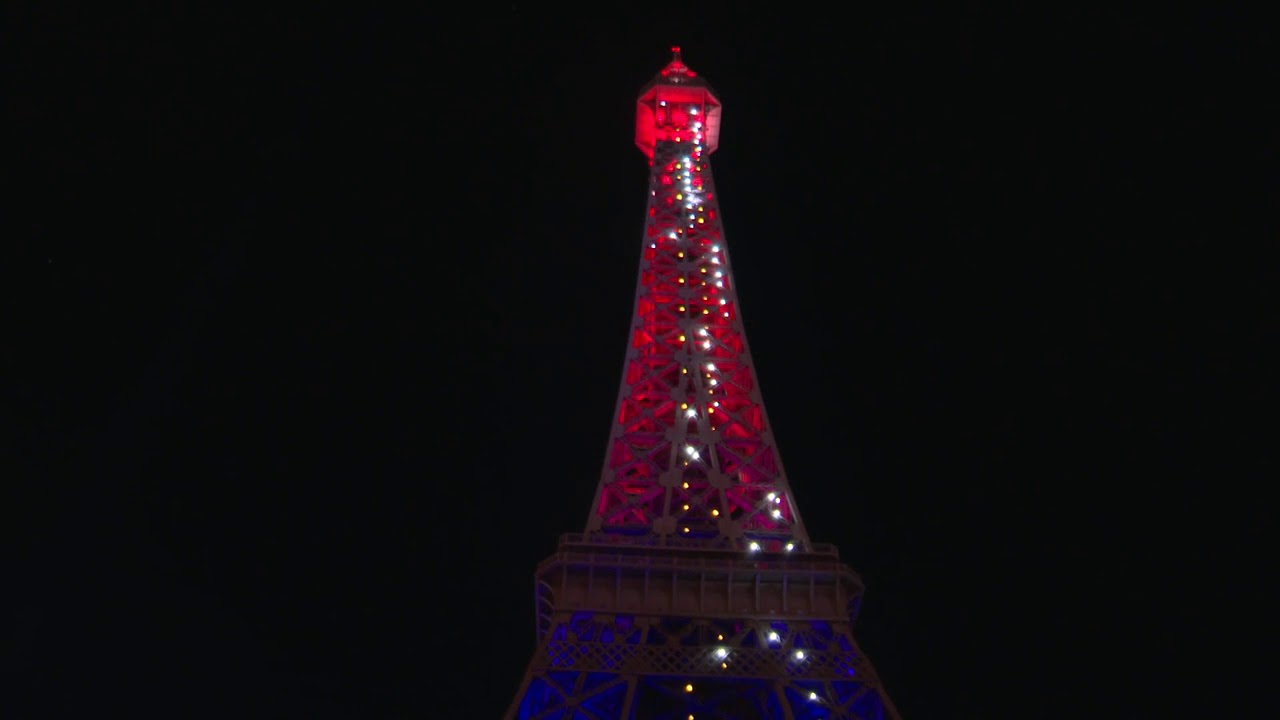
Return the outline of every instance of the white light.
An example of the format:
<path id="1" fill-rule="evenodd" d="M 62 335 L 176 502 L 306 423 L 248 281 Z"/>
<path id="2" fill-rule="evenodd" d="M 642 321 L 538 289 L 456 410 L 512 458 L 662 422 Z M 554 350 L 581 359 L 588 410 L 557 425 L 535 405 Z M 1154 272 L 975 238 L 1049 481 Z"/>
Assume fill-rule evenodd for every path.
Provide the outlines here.
<path id="1" fill-rule="evenodd" d="M 692 408 L 690 408 L 687 412 L 687 417 L 692 418 L 696 416 L 696 412 L 697 411 Z"/>
<path id="2" fill-rule="evenodd" d="M 726 304 L 726 300 L 722 298 L 719 301 L 720 306 L 721 305 L 725 305 Z"/>
<path id="3" fill-rule="evenodd" d="M 707 363 L 706 368 L 706 370 L 711 371 L 716 371 L 716 367 L 715 367 L 714 363 Z"/>
<path id="4" fill-rule="evenodd" d="M 659 101 L 659 105 L 665 107 L 667 103 L 666 102 L 664 99 L 663 101 Z"/>
<path id="5" fill-rule="evenodd" d="M 719 660 L 723 660 L 727 655 L 729 651 L 725 648 L 717 648 L 715 652 L 715 657 Z"/>
<path id="6" fill-rule="evenodd" d="M 717 381 L 715 378 L 711 378 L 709 382 L 710 385 L 713 386 L 717 385 Z"/>
<path id="7" fill-rule="evenodd" d="M 749 544 L 749 548 L 752 552 L 757 551 L 761 548 L 760 547 L 758 543 L 753 541 Z"/>
<path id="8" fill-rule="evenodd" d="M 718 252 L 720 249 L 718 245 L 713 245 L 710 249 L 714 252 Z"/>
<path id="9" fill-rule="evenodd" d="M 696 454 L 696 451 L 694 447 L 690 446 L 686 446 L 685 449 L 686 453 L 692 456 L 692 455 Z"/>
<path id="10" fill-rule="evenodd" d="M 818 697 L 816 693 L 811 691 L 809 698 L 811 700 L 817 700 Z"/>
<path id="11" fill-rule="evenodd" d="M 774 500 L 776 496 L 776 493 L 772 492 L 771 492 L 766 495 L 767 500 Z"/>
<path id="12" fill-rule="evenodd" d="M 777 642 L 781 639 L 777 632 L 772 631 L 768 633 L 768 640 L 771 642 Z"/>
<path id="13" fill-rule="evenodd" d="M 703 345 L 704 349 L 710 349 L 710 348 L 712 344 L 710 341 L 706 341 Z"/>
<path id="14" fill-rule="evenodd" d="M 714 273 L 714 277 L 719 278 L 721 278 L 723 275 L 722 271 L 717 271 Z"/>
<path id="15" fill-rule="evenodd" d="M 794 543 L 788 542 L 785 547 L 786 551 L 791 552 L 795 547 Z"/>
<path id="16" fill-rule="evenodd" d="M 698 110 L 699 109 L 695 106 L 696 107 L 691 107 L 690 112 L 692 114 L 697 114 Z"/>
<path id="17" fill-rule="evenodd" d="M 702 123 L 700 122 L 695 122 L 694 124 L 694 128 L 696 129 L 700 129 L 702 127 Z"/>
<path id="18" fill-rule="evenodd" d="M 653 249 L 656 249 L 656 243 L 652 243 L 650 247 Z"/>
<path id="19" fill-rule="evenodd" d="M 722 281 L 718 281 L 715 283 L 716 287 L 721 288 L 723 287 L 723 283 Z"/>
<path id="20" fill-rule="evenodd" d="M 700 328 L 698 333 L 702 336 L 707 336 L 708 332 L 706 328 Z"/>
<path id="21" fill-rule="evenodd" d="M 780 504 L 781 502 L 781 497 L 775 497 L 774 500 L 775 504 Z"/>
<path id="22" fill-rule="evenodd" d="M 805 653 L 801 650 L 796 650 L 794 655 L 795 659 L 799 660 L 803 660 L 805 657 Z"/>
<path id="23" fill-rule="evenodd" d="M 678 238 L 677 237 L 677 233 L 673 231 L 669 233 L 669 238 L 674 239 Z"/>
<path id="24" fill-rule="evenodd" d="M 774 509 L 772 513 L 775 518 L 780 518 L 782 514 L 780 510 Z"/>

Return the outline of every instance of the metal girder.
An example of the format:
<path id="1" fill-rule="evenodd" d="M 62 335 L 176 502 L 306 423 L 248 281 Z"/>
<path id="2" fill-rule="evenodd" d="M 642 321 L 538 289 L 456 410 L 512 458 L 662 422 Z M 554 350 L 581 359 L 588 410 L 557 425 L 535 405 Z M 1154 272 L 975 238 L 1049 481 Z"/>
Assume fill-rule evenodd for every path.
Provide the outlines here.
<path id="1" fill-rule="evenodd" d="M 558 611 L 527 670 L 521 690 L 505 717 L 509 720 L 591 718 L 596 720 L 717 718 L 743 720 L 768 718 L 882 720 L 899 718 L 872 666 L 855 643 L 849 623 L 804 618 L 717 618 L 664 615 L 604 613 L 581 611 Z"/>

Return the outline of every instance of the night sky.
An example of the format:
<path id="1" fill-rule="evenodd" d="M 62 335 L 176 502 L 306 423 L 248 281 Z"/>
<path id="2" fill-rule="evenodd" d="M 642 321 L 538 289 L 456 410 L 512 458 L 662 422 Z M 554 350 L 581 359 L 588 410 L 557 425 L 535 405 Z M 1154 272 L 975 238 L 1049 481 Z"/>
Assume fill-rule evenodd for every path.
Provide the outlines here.
<path id="1" fill-rule="evenodd" d="M 1249 48 L 1259 25 L 1244 18 L 899 13 L 784 14 L 776 7 L 677 16 L 659 8 L 553 14 L 505 3 L 469 9 L 339 14 L 166 10 L 139 15 L 45 7 L 8 22 L 5 238 L 3 433 L 0 446 L 16 553 L 6 572 L 5 717 L 498 718 L 507 707 L 533 649 L 532 571 L 563 533 L 582 530 L 599 473 L 622 367 L 644 216 L 647 163 L 633 144 L 634 96 L 679 46 L 725 103 L 720 149 L 712 159 L 748 337 L 778 446 L 811 537 L 837 545 L 868 586 L 856 634 L 906 718 L 1166 717 L 1242 703 L 1248 653 L 1214 651 L 1220 619 L 1260 605 L 1265 573 L 1248 556 L 1271 509 L 1261 496 L 1228 488 L 1265 481 L 1243 458 L 1274 441 L 1272 383 L 1276 290 L 1257 246 L 1274 243 L 1276 223 L 1238 230 L 1252 203 L 1275 203 L 1276 177 L 1249 184 L 1278 155 L 1274 123 L 1262 142 L 1234 124 L 1268 117 L 1230 108 L 1234 81 L 1266 65 Z M 1230 640 L 1260 652 L 1262 640 L 1248 632 Z"/>

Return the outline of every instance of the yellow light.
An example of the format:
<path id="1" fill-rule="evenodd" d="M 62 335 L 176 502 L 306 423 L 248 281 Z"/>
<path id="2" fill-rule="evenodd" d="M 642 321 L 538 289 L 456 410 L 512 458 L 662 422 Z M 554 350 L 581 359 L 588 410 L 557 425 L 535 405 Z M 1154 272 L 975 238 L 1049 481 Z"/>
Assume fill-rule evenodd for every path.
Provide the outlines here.
<path id="1" fill-rule="evenodd" d="M 682 374 L 687 374 L 687 368 L 682 368 Z M 681 407 L 683 408 L 681 409 L 687 409 L 685 408 Z"/>
<path id="2" fill-rule="evenodd" d="M 709 314 L 709 310 L 705 308 L 702 310 L 702 314 L 707 315 L 705 314 Z"/>
<path id="3" fill-rule="evenodd" d="M 678 338 L 679 341 L 683 342 L 686 340 L 686 336 L 682 334 Z"/>
<path id="4" fill-rule="evenodd" d="M 685 256 L 684 255 L 683 251 L 679 251 L 677 254 L 678 259 L 679 258 L 683 258 Z"/>
<path id="5" fill-rule="evenodd" d="M 723 662 L 722 663 L 721 665 L 722 669 L 726 669 L 727 667 L 727 663 Z"/>
<path id="6" fill-rule="evenodd" d="M 679 283 L 683 284 L 685 281 L 686 280 L 682 277 L 681 276 L 678 280 Z M 705 281 L 703 283 L 705 286 Z"/>
<path id="7" fill-rule="evenodd" d="M 678 311 L 682 312 L 685 311 L 685 306 L 681 305 L 682 306 L 678 306 Z"/>
<path id="8" fill-rule="evenodd" d="M 674 197 L 678 200 L 682 199 L 682 194 L 678 194 Z"/>
<path id="9" fill-rule="evenodd" d="M 717 640 L 721 641 L 725 638 L 724 637 L 722 634 L 718 634 L 717 636 Z"/>
<path id="10" fill-rule="evenodd" d="M 684 482 L 683 481 L 682 486 L 684 489 L 688 489 L 689 488 L 689 484 L 688 482 Z"/>
<path id="11" fill-rule="evenodd" d="M 688 527 L 684 527 L 683 530 L 684 533 L 688 533 L 690 530 Z"/>
<path id="12" fill-rule="evenodd" d="M 719 515 L 719 513 L 718 509 L 714 509 L 710 512 L 712 516 L 715 517 Z"/>
<path id="13" fill-rule="evenodd" d="M 681 407 L 682 410 L 687 410 L 688 408 L 688 404 L 686 403 L 682 403 L 680 407 Z"/>
<path id="14" fill-rule="evenodd" d="M 704 223 L 704 219 L 702 217 L 698 217 L 697 219 L 697 223 L 702 224 Z"/>
<path id="15" fill-rule="evenodd" d="M 688 511 L 690 507 L 690 506 L 686 504 L 682 506 L 682 508 L 684 511 Z"/>
<path id="16" fill-rule="evenodd" d="M 686 684 L 685 689 L 686 692 L 692 692 L 693 688 L 692 684 Z"/>
<path id="17" fill-rule="evenodd" d="M 706 411 L 710 414 L 713 414 L 714 412 L 714 408 L 708 408 L 708 411 Z"/>

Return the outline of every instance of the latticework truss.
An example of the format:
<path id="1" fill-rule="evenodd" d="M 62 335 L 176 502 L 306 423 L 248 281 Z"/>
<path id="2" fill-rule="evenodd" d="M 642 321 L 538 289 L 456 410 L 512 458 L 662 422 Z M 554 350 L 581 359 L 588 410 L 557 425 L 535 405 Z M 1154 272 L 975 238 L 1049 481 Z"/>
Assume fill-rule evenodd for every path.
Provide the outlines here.
<path id="1" fill-rule="evenodd" d="M 560 617 L 545 645 L 515 713 L 522 720 L 549 718 L 683 720 L 689 717 L 730 720 L 764 718 L 880 720 L 888 717 L 873 670 L 864 660 L 847 628 L 817 621 L 703 620 L 692 618 L 577 614 Z"/>
<path id="2" fill-rule="evenodd" d="M 707 156 L 718 144 L 720 105 L 708 86 L 682 63 L 677 56 L 642 92 L 637 107 L 637 144 L 651 159 L 650 189 L 631 333 L 604 466 L 584 534 L 563 536 L 558 552 L 539 565 L 534 595 L 538 645 L 505 720 L 899 720 L 899 715 L 851 634 L 863 585 L 854 572 L 840 562 L 834 547 L 810 544 L 770 431 L 746 338 Z"/>
<path id="3" fill-rule="evenodd" d="M 769 427 L 745 335 L 710 169 L 702 143 L 702 106 L 666 106 L 659 98 L 655 116 L 668 123 L 666 136 L 654 148 L 648 209 L 630 340 L 609 449 L 586 533 L 600 542 L 798 551 L 809 545 Z"/>
<path id="4" fill-rule="evenodd" d="M 566 535 L 559 551 L 540 566 L 538 583 L 539 643 L 518 696 L 507 714 L 508 719 L 609 720 L 705 719 L 762 720 L 836 719 L 879 720 L 898 718 L 869 661 L 860 651 L 850 631 L 862 587 L 856 575 L 839 561 L 833 547 L 806 553 L 744 556 L 734 552 L 647 549 L 617 554 Z"/>

